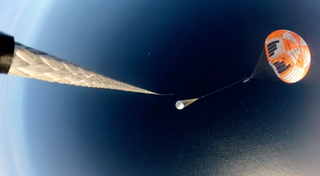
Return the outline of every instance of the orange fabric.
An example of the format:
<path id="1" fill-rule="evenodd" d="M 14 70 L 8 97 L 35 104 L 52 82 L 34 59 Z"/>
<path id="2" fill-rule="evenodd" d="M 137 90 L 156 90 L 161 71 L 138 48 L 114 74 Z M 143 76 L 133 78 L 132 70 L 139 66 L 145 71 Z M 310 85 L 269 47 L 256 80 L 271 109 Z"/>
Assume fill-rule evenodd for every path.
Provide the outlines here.
<path id="1" fill-rule="evenodd" d="M 311 56 L 309 48 L 307 45 L 303 45 L 305 42 L 299 35 L 291 31 L 285 30 L 278 30 L 271 33 L 267 38 L 265 42 L 265 48 L 268 62 L 272 65 L 277 62 L 282 63 L 282 65 L 286 66 L 290 65 L 291 66 L 281 73 L 280 74 L 276 68 L 273 68 L 275 72 L 281 80 L 287 83 L 294 83 L 299 81 L 304 78 L 308 71 L 310 67 L 311 60 Z M 277 48 L 274 52 L 274 55 L 270 56 L 268 49 L 268 44 L 275 41 L 280 41 L 276 44 Z M 304 64 L 307 63 L 307 65 Z"/>

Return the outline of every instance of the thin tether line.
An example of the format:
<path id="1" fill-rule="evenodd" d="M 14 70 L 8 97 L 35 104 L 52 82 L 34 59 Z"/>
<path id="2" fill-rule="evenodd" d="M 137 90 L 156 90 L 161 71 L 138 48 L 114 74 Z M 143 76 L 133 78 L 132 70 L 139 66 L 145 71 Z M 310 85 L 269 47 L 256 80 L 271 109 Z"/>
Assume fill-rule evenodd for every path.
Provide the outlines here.
<path id="1" fill-rule="evenodd" d="M 240 82 L 243 82 L 244 80 L 245 79 L 241 79 L 237 81 L 224 87 L 219 89 L 215 91 L 202 96 L 197 99 L 199 99 L 203 98 L 218 92 L 223 90 L 236 84 Z"/>

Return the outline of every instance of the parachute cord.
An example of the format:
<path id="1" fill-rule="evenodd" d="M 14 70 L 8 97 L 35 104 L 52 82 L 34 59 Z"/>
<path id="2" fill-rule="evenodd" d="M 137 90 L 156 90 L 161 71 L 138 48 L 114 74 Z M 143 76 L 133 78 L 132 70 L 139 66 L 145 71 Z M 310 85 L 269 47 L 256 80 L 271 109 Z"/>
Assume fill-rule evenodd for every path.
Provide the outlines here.
<path id="1" fill-rule="evenodd" d="M 241 79 L 237 81 L 224 87 L 219 89 L 215 91 L 202 96 L 197 99 L 199 99 L 203 98 L 218 92 L 230 87 L 236 84 L 244 81 L 246 79 Z"/>
<path id="2" fill-rule="evenodd" d="M 262 72 L 267 70 L 268 69 L 272 67 L 268 66 L 268 67 L 261 70 L 257 72 L 256 71 L 260 62 L 263 57 L 262 57 L 264 53 L 264 49 L 263 49 L 259 59 L 251 75 L 249 76 L 251 77 L 245 78 L 243 78 L 235 82 L 224 87 L 212 92 L 202 96 L 197 99 L 201 99 L 216 93 L 228 88 L 241 82 L 245 82 L 248 78 L 251 79 L 253 76 L 258 74 Z"/>
<path id="3" fill-rule="evenodd" d="M 255 72 L 258 67 L 260 60 L 261 60 L 264 53 L 264 49 L 263 49 L 258 61 L 250 77 L 248 78 L 252 78 L 255 74 Z"/>
<path id="4" fill-rule="evenodd" d="M 250 77 L 251 78 L 255 75 L 256 75 L 269 69 L 273 67 L 268 66 L 268 67 L 265 68 L 257 72 L 252 74 Z"/>

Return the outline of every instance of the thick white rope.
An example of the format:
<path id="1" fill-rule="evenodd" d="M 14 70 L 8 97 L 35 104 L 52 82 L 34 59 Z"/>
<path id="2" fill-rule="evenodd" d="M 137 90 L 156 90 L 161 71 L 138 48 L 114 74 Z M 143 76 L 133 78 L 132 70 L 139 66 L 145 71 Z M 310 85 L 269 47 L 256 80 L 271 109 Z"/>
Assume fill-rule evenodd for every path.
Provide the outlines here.
<path id="1" fill-rule="evenodd" d="M 28 78 L 32 78 L 45 81 L 86 87 L 98 88 L 111 89 L 134 92 L 149 94 L 159 94 L 153 92 L 130 85 L 101 75 L 88 70 L 84 69 L 79 66 L 58 58 L 20 44 L 16 43 L 13 61 L 8 74 L 11 75 L 24 77 Z"/>

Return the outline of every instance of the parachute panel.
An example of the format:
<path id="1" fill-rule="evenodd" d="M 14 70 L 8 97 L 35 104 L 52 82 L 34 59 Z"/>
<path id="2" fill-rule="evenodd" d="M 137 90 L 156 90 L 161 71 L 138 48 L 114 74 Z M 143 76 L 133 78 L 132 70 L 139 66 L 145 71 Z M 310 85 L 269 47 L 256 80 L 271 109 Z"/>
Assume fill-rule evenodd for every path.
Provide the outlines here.
<path id="1" fill-rule="evenodd" d="M 267 38 L 265 42 L 265 48 L 267 59 L 270 65 L 274 70 L 277 76 L 283 81 L 287 83 L 294 83 L 299 81 L 304 78 L 308 71 L 310 66 L 311 60 L 311 56 L 309 48 L 304 40 L 297 34 L 291 31 L 287 30 L 278 30 L 271 33 Z"/>

